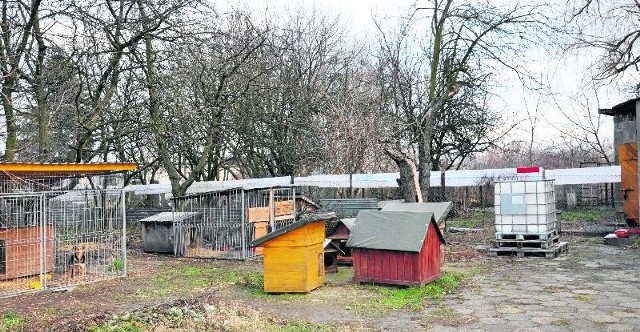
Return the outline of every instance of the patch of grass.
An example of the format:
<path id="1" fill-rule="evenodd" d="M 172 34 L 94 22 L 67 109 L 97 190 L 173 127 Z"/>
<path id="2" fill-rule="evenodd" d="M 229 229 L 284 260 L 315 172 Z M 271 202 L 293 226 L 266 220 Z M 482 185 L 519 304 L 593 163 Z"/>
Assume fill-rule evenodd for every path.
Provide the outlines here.
<path id="1" fill-rule="evenodd" d="M 640 249 L 640 237 L 638 238 L 636 238 L 633 243 L 633 247 L 637 249 Z"/>
<path id="2" fill-rule="evenodd" d="M 0 318 L 0 331 L 4 332 L 15 331 L 21 330 L 23 326 L 24 322 L 17 314 L 11 311 L 6 311 Z"/>
<path id="3" fill-rule="evenodd" d="M 263 282 L 262 275 L 257 272 L 241 272 L 233 269 L 212 267 L 204 267 L 166 264 L 161 267 L 161 271 L 156 275 L 148 279 L 139 281 L 141 288 L 132 295 L 139 298 L 155 298 L 168 296 L 174 294 L 195 293 L 216 286 L 223 284 L 236 284 L 253 290 L 262 288 Z"/>
<path id="4" fill-rule="evenodd" d="M 563 286 L 546 286 L 548 287 L 544 287 L 544 291 L 547 292 L 552 293 L 556 293 L 561 292 L 568 291 L 568 288 Z"/>
<path id="5" fill-rule="evenodd" d="M 340 266 L 337 273 L 327 273 L 325 276 L 325 283 L 329 285 L 347 284 L 352 282 L 353 274 L 353 269 L 349 267 L 344 267 Z"/>
<path id="6" fill-rule="evenodd" d="M 558 326 L 570 326 L 571 324 L 571 320 L 567 319 L 558 319 L 551 322 L 551 325 Z"/>
<path id="7" fill-rule="evenodd" d="M 138 332 L 143 331 L 143 326 L 138 322 L 133 322 L 126 321 L 122 322 L 119 322 L 113 325 L 105 323 L 100 324 L 95 326 L 89 327 L 88 331 L 93 332 Z"/>
<path id="8" fill-rule="evenodd" d="M 460 220 L 455 220 L 449 221 L 447 226 L 449 227 L 470 228 L 477 228 L 482 227 L 482 221 L 476 220 L 466 219 L 462 219 Z"/>
<path id="9" fill-rule="evenodd" d="M 464 315 L 456 311 L 445 306 L 440 306 L 435 310 L 424 320 L 423 325 L 430 326 L 436 322 L 448 326 L 458 326 L 471 323 L 477 320 L 477 318 Z"/>
<path id="10" fill-rule="evenodd" d="M 419 310 L 423 308 L 425 300 L 430 299 L 440 299 L 444 294 L 453 292 L 458 290 L 459 285 L 465 276 L 460 273 L 446 271 L 442 277 L 427 285 L 420 287 L 416 286 L 405 288 L 378 286 L 372 286 L 372 290 L 382 295 L 382 299 L 378 299 L 378 304 L 384 309 L 399 309 L 409 307 L 415 310 Z"/>
<path id="11" fill-rule="evenodd" d="M 571 222 L 589 222 L 593 223 L 601 221 L 607 216 L 611 215 L 613 213 L 609 210 L 576 210 L 572 211 L 563 211 L 560 216 L 561 220 Z"/>
<path id="12" fill-rule="evenodd" d="M 493 223 L 495 216 L 493 209 L 487 209 L 483 210 L 472 210 L 466 213 L 464 213 L 454 218 L 449 219 L 447 222 L 447 226 L 451 227 L 470 228 L 481 228 L 488 224 L 493 225 Z"/>
<path id="13" fill-rule="evenodd" d="M 593 296 L 588 294 L 579 294 L 574 297 L 577 300 L 584 302 L 592 302 L 593 300 Z"/>
<path id="14" fill-rule="evenodd" d="M 328 332 L 335 331 L 335 327 L 312 323 L 295 321 L 290 322 L 285 322 L 280 324 L 274 323 L 269 323 L 264 326 L 264 331 L 271 332 Z"/>

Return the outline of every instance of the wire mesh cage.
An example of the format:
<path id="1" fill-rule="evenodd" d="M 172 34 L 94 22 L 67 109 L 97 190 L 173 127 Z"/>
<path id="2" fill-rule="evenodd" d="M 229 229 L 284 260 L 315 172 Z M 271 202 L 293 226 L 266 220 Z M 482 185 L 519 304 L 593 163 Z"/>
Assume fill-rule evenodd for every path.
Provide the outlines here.
<path id="1" fill-rule="evenodd" d="M 174 255 L 179 256 L 205 258 L 234 259 L 246 259 L 261 254 L 261 248 L 250 248 L 250 242 L 255 239 L 294 222 L 296 217 L 295 187 L 272 187 L 270 188 L 235 188 L 196 194 L 182 197 L 174 198 L 174 212 L 173 216 L 175 239 Z"/>
<path id="2" fill-rule="evenodd" d="M 45 289 L 54 289 L 126 275 L 125 220 L 123 201 L 123 178 L 121 174 L 97 174 L 42 173 L 18 174 L 2 171 L 0 175 L 0 298 Z"/>

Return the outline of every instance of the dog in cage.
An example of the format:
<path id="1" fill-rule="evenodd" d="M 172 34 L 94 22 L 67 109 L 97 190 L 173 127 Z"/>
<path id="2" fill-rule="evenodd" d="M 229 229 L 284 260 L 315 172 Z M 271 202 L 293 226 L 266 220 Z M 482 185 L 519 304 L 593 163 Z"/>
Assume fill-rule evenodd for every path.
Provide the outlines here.
<path id="1" fill-rule="evenodd" d="M 72 255 L 69 258 L 68 262 L 69 272 L 69 276 L 72 278 L 85 276 L 86 272 L 86 250 L 84 246 L 74 246 Z"/>

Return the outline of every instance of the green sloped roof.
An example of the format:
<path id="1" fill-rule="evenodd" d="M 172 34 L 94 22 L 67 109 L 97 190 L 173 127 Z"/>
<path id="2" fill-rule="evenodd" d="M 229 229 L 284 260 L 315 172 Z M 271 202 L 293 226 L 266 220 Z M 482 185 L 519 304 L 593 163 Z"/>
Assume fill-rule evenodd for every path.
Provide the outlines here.
<path id="1" fill-rule="evenodd" d="M 347 243 L 348 247 L 385 250 L 420 252 L 427 235 L 429 223 L 433 223 L 436 231 L 440 240 L 444 243 L 444 239 L 435 221 L 433 212 L 382 211 L 363 210 L 359 212 Z"/>
<path id="2" fill-rule="evenodd" d="M 432 212 L 437 223 L 440 224 L 445 220 L 452 207 L 452 202 L 441 202 L 419 203 L 408 203 L 398 202 L 392 201 L 394 202 L 388 202 L 382 207 L 381 211 L 396 211 L 419 212 Z"/>

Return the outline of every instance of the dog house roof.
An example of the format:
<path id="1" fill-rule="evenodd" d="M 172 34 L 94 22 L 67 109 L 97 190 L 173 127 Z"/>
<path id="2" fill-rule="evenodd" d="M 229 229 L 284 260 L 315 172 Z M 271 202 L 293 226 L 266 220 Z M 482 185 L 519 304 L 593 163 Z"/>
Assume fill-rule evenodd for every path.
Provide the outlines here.
<path id="1" fill-rule="evenodd" d="M 198 212 L 162 212 L 139 220 L 139 222 L 146 223 L 172 223 L 175 221 L 184 221 L 198 216 L 202 213 Z"/>
<path id="2" fill-rule="evenodd" d="M 100 174 L 117 172 L 130 171 L 137 169 L 137 164 L 133 163 L 39 163 L 17 162 L 0 162 L 0 177 L 9 177 L 13 176 L 24 177 L 39 177 L 62 176 L 70 176 L 92 174 Z"/>
<path id="3" fill-rule="evenodd" d="M 640 98 L 633 98 L 607 109 L 599 109 L 598 112 L 602 114 L 614 116 L 615 115 L 636 115 L 636 104 L 640 99 Z"/>
<path id="4" fill-rule="evenodd" d="M 383 206 L 381 210 L 384 211 L 395 211 L 418 212 L 430 212 L 434 214 L 434 218 L 438 224 L 441 224 L 445 219 L 452 207 L 452 202 L 440 202 L 418 203 L 389 202 Z"/>
<path id="5" fill-rule="evenodd" d="M 256 239 L 251 242 L 251 246 L 255 247 L 260 245 L 282 235 L 292 231 L 310 223 L 318 221 L 326 221 L 331 220 L 336 218 L 335 213 L 320 213 L 316 214 L 312 214 L 308 215 L 297 221 L 284 227 L 278 229 L 260 238 Z"/>
<path id="6" fill-rule="evenodd" d="M 441 242 L 445 243 L 444 239 L 435 221 L 433 212 L 380 211 L 363 210 L 359 212 L 347 243 L 347 247 L 414 252 L 420 252 L 423 246 L 430 224 L 435 224 L 434 228 Z"/>

